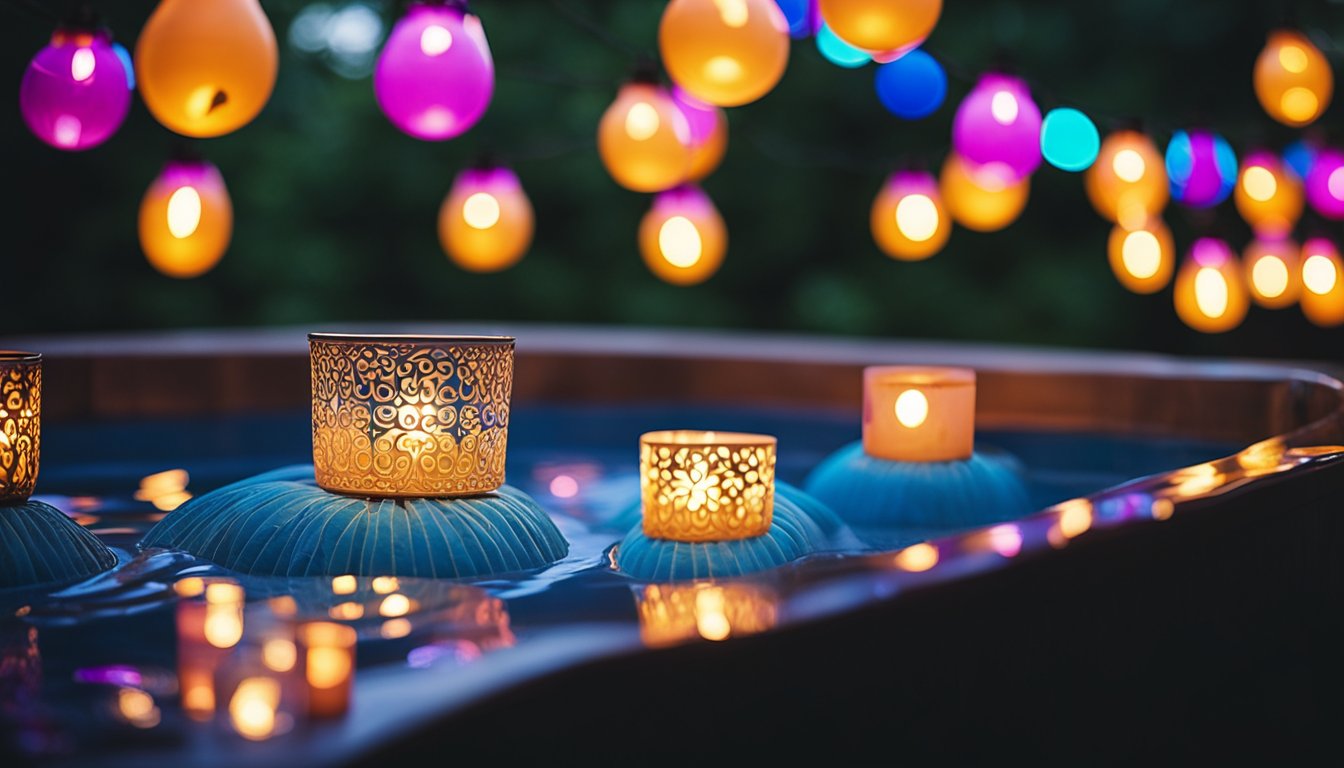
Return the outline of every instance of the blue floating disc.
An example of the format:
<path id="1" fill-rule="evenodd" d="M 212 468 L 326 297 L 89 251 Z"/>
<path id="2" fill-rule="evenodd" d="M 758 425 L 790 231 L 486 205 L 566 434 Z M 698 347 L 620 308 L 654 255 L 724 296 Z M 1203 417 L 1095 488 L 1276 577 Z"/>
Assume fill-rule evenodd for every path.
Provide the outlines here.
<path id="1" fill-rule="evenodd" d="M 569 544 L 535 499 L 510 486 L 480 496 L 440 499 L 368 499 L 334 494 L 316 486 L 311 465 L 274 471 L 230 485 L 189 501 L 155 526 L 140 543 L 140 547 L 177 548 L 240 573 L 288 576 L 378 575 L 439 578 L 477 577 L 540 568 L 564 558 Z"/>
<path id="2" fill-rule="evenodd" d="M 112 567 L 117 561 L 116 555 L 94 535 L 55 508 L 42 502 L 31 500 L 23 504 L 0 507 L 0 589 L 7 589 L 73 581 L 95 575 Z"/>

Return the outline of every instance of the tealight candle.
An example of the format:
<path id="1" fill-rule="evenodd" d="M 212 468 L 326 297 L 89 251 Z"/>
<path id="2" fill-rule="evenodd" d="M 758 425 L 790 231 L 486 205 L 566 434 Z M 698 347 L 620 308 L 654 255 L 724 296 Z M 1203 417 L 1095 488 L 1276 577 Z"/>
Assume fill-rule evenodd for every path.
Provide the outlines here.
<path id="1" fill-rule="evenodd" d="M 868 455 L 878 458 L 901 461 L 930 462 L 963 460 L 971 457 L 973 450 L 976 379 L 974 371 L 968 369 L 903 366 L 874 366 L 864 370 L 863 448 Z"/>
<path id="2" fill-rule="evenodd" d="M 23 503 L 33 493 L 39 468 L 42 367 L 40 354 L 0 350 L 0 506 Z"/>
<path id="3" fill-rule="evenodd" d="M 688 542 L 732 540 L 764 535 L 770 528 L 773 512 L 776 448 L 775 436 L 729 432 L 677 430 L 650 432 L 641 436 L 641 482 L 644 532 L 647 537 Z"/>
<path id="4" fill-rule="evenodd" d="M 353 628 L 337 623 L 316 621 L 304 623 L 298 628 L 298 639 L 302 652 L 304 674 L 308 689 L 309 714 L 315 717 L 332 717 L 342 715 L 349 709 L 352 682 L 355 668 L 356 633 Z"/>
<path id="5" fill-rule="evenodd" d="M 328 491 L 370 497 L 449 497 L 488 493 L 503 485 L 514 355 L 514 338 L 501 336 L 432 336 L 313 334 L 309 335 L 312 378 L 312 412 L 315 477 L 317 484 Z"/>

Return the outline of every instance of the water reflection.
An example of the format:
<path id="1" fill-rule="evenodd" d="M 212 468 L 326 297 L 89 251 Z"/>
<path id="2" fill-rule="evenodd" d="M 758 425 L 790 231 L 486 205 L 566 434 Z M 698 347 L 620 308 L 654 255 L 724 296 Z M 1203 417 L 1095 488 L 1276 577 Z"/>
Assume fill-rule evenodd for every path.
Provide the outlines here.
<path id="1" fill-rule="evenodd" d="M 42 681 L 42 661 L 38 640 L 37 627 L 15 624 L 0 629 L 0 713 L 9 719 L 28 712 L 40 692 Z"/>
<path id="2" fill-rule="evenodd" d="M 699 638 L 712 641 L 722 641 L 730 637 L 754 634 L 774 627 L 778 619 L 778 596 L 773 590 L 761 585 L 745 583 L 718 584 L 707 582 L 690 584 L 651 584 L 636 590 L 635 597 L 642 642 L 651 647 L 661 647 Z"/>
<path id="3" fill-rule="evenodd" d="M 140 486 L 133 496 L 136 500 L 150 502 L 158 511 L 171 512 L 191 498 L 192 494 L 186 490 L 189 482 L 189 475 L 185 469 L 172 469 L 152 474 L 141 479 Z"/>
<path id="4" fill-rule="evenodd" d="M 173 588 L 178 597 L 175 613 L 177 638 L 179 688 L 182 706 L 188 717 L 198 721 L 207 721 L 213 716 L 216 707 L 215 673 L 232 648 L 241 640 L 244 629 L 244 594 L 241 585 L 232 579 L 191 577 L 177 581 Z"/>

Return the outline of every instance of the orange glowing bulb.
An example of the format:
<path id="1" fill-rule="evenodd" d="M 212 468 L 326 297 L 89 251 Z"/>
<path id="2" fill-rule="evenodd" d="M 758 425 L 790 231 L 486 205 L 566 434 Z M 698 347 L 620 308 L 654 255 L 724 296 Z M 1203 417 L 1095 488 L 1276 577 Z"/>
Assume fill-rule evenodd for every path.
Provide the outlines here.
<path id="1" fill-rule="evenodd" d="M 1248 154 L 1244 160 L 1234 192 L 1234 200 L 1238 211 L 1258 235 L 1273 238 L 1286 237 L 1292 230 L 1303 212 L 1304 200 L 1303 186 L 1300 178 L 1272 153 L 1260 151 Z"/>
<path id="2" fill-rule="evenodd" d="M 276 79 L 278 56 L 274 32 L 258 0 L 161 0 L 141 31 L 135 50 L 135 70 L 139 90 L 152 115 L 162 124 L 180 134 L 200 138 L 220 136 L 246 125 L 260 112 L 270 97 Z"/>
<path id="3" fill-rule="evenodd" d="M 232 206 L 221 175 L 214 165 L 204 161 L 174 161 L 169 163 L 147 191 L 141 203 L 139 217 L 139 234 L 141 246 L 150 264 L 163 274 L 178 278 L 196 277 L 212 269 L 222 259 L 231 239 L 233 220 Z"/>
<path id="4" fill-rule="evenodd" d="M 1256 60 L 1253 75 L 1255 93 L 1265 111 L 1274 119 L 1286 125 L 1297 127 L 1305 126 L 1317 120 L 1329 105 L 1333 91 L 1333 74 L 1329 62 L 1322 53 L 1308 38 L 1296 31 L 1281 29 L 1270 34 L 1266 45 Z"/>
<path id="5" fill-rule="evenodd" d="M 1160 218 L 1152 217 L 1130 230 L 1118 224 L 1112 229 L 1108 242 L 1108 254 L 1110 266 L 1118 281 L 1128 290 L 1141 294 L 1150 294 L 1160 290 L 1168 284 L 1174 271 L 1175 247 L 1171 232 Z"/>
<path id="6" fill-rule="evenodd" d="M 930 34 L 940 17 L 942 6 L 941 0 L 819 0 L 818 8 L 823 19 L 835 34 L 846 42 L 861 49 L 882 52 L 905 49 L 919 44 Z"/>
<path id="7" fill-rule="evenodd" d="M 895 172 L 885 181 L 873 204 L 870 215 L 870 224 L 875 242 L 888 255 L 895 259 L 913 261 L 928 258 L 943 248 L 950 234 L 951 223 L 934 180 L 927 172 Z"/>
<path id="8" fill-rule="evenodd" d="M 636 192 L 656 192 L 671 188 L 685 181 L 691 166 L 691 151 L 689 147 L 689 127 L 684 115 L 664 88 L 648 82 L 631 82 L 623 86 L 614 102 L 605 112 L 599 124 L 598 137 L 599 154 L 608 172 L 619 185 Z"/>
<path id="9" fill-rule="evenodd" d="M 955 222 L 969 229 L 982 232 L 998 231 L 1008 226 L 1017 219 L 1025 207 L 1030 193 L 1029 176 L 1016 180 L 1006 178 L 991 167 L 972 165 L 954 153 L 949 153 L 941 170 L 939 185 L 942 201 Z"/>
<path id="10" fill-rule="evenodd" d="M 1133 228 L 1140 226 L 1147 219 L 1160 213 L 1169 201 L 1169 187 L 1163 157 L 1147 136 L 1136 131 L 1124 130 L 1110 135 L 1102 142 L 1096 162 L 1084 173 L 1085 188 L 1089 198 L 1097 212 L 1108 220 Z"/>
<path id="11" fill-rule="evenodd" d="M 739 106 L 757 100 L 773 89 L 782 76 L 787 65 L 790 45 L 787 20 L 774 0 L 671 0 L 665 8 L 659 28 L 659 45 L 664 65 L 670 77 L 685 90 L 702 101 L 719 106 Z"/>
<path id="12" fill-rule="evenodd" d="M 469 169 L 458 175 L 439 212 L 438 228 L 441 245 L 452 261 L 464 269 L 475 272 L 491 272 L 503 270 L 517 263 L 527 251 L 532 241 L 534 230 L 534 214 L 532 206 L 516 175 L 506 168 L 490 167 Z"/>
<path id="13" fill-rule="evenodd" d="M 1243 264 L 1246 283 L 1252 299 L 1256 304 L 1269 309 L 1279 309 L 1289 306 L 1297 301 L 1301 287 L 1299 260 L 1299 245 L 1288 239 L 1268 240 L 1256 239 L 1249 243 L 1243 253 Z"/>
<path id="14" fill-rule="evenodd" d="M 726 252 L 727 234 L 723 219 L 708 196 L 696 186 L 688 185 L 657 194 L 652 206 L 641 221 L 638 234 L 639 249 L 647 266 L 658 278 L 675 285 L 693 285 L 708 279 L 720 268 Z"/>
<path id="15" fill-rule="evenodd" d="M 1299 300 L 1303 312 L 1310 322 L 1321 327 L 1333 327 L 1344 324 L 1344 264 L 1338 250 L 1332 242 L 1323 238 L 1313 238 L 1306 241 L 1301 252 L 1300 276 L 1302 287 Z"/>
<path id="16" fill-rule="evenodd" d="M 1189 256 L 1177 275 L 1174 296 L 1175 308 L 1180 319 L 1191 328 L 1206 333 L 1221 333 L 1232 329 L 1241 323 L 1248 311 L 1249 300 L 1241 269 L 1236 257 L 1223 241 L 1212 238 L 1201 238 L 1192 245 Z"/>

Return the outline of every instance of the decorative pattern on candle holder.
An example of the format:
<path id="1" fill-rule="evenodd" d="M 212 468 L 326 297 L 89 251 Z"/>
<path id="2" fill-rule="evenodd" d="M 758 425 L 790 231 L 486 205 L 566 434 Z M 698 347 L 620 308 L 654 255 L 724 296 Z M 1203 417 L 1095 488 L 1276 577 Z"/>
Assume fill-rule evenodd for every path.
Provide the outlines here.
<path id="1" fill-rule="evenodd" d="M 0 351 L 0 505 L 21 503 L 33 493 L 39 468 L 41 396 L 42 372 L 40 354 L 6 351 Z"/>
<path id="2" fill-rule="evenodd" d="M 763 535 L 770 529 L 773 509 L 776 439 L 772 436 L 725 432 L 663 431 L 647 433 L 641 437 L 641 482 L 644 534 L 650 537 L 690 542 L 742 539 Z"/>
<path id="3" fill-rule="evenodd" d="M 463 496 L 491 492 L 503 485 L 513 367 L 514 338 L 508 337 L 362 336 L 331 334 L 310 334 L 314 463 L 317 483 L 328 491 L 362 496 L 410 498 Z"/>

